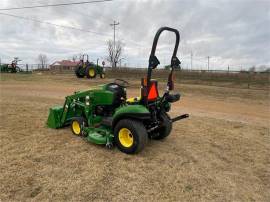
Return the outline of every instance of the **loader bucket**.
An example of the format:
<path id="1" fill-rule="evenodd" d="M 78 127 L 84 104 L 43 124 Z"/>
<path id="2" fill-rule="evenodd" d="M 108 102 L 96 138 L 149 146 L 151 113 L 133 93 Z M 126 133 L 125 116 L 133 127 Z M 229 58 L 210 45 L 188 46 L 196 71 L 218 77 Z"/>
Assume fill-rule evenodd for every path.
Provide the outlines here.
<path id="1" fill-rule="evenodd" d="M 47 122 L 47 126 L 50 128 L 54 128 L 54 129 L 62 127 L 61 121 L 61 117 L 63 112 L 63 107 L 61 106 L 57 106 L 50 108 L 49 113 L 49 114 Z"/>

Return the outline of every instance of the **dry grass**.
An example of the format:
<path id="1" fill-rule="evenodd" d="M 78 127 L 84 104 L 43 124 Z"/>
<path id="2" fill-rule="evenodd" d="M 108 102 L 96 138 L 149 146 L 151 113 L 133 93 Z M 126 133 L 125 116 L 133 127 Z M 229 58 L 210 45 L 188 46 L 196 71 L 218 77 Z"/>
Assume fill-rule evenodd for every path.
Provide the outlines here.
<path id="1" fill-rule="evenodd" d="M 65 96 L 79 89 L 86 89 L 90 86 L 107 80 L 78 80 L 70 75 L 63 76 L 57 75 L 1 75 L 0 92 L 1 99 L 0 146 L 0 172 L 0 201 L 64 201 L 68 200 L 73 201 L 269 201 L 270 195 L 270 171 L 269 92 L 262 90 L 237 89 L 192 85 L 177 85 L 183 92 L 183 100 L 173 107 L 172 115 L 188 112 L 192 113 L 190 119 L 179 122 L 175 125 L 172 133 L 165 141 L 151 141 L 143 152 L 137 155 L 126 155 L 120 152 L 115 148 L 111 150 L 85 142 L 80 138 L 73 136 L 69 128 L 55 130 L 46 128 L 45 124 L 49 107 L 58 104 L 62 104 Z M 129 94 L 135 96 L 138 90 L 131 88 Z M 138 82 L 134 81 L 132 86 L 138 86 Z"/>

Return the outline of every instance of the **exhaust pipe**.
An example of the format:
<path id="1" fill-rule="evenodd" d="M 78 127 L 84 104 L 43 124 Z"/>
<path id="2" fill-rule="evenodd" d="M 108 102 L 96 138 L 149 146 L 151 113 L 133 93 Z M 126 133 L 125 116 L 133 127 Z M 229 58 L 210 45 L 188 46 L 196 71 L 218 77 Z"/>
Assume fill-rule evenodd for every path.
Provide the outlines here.
<path id="1" fill-rule="evenodd" d="M 174 122 L 178 121 L 182 119 L 188 118 L 189 116 L 189 114 L 185 114 L 181 115 L 171 119 L 172 122 Z"/>

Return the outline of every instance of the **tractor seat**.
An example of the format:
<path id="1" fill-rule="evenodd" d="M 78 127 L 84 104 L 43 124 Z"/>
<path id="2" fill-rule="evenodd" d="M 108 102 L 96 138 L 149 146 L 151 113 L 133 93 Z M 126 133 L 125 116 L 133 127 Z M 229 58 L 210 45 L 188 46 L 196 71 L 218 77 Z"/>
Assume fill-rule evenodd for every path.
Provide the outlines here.
<path id="1" fill-rule="evenodd" d="M 147 100 L 151 102 L 154 101 L 156 101 L 159 96 L 157 85 L 157 81 L 155 80 L 151 80 L 148 94 L 147 96 Z M 142 88 L 141 87 L 140 95 L 139 97 L 135 97 L 127 99 L 126 102 L 131 104 L 140 102 L 142 98 L 142 89 L 144 89 L 146 88 L 145 84 L 143 83 L 145 83 L 145 79 L 142 79 Z M 144 84 L 145 87 L 143 87 Z"/>
<path id="2" fill-rule="evenodd" d="M 130 98 L 126 100 L 126 102 L 131 104 L 134 103 L 139 102 L 141 99 L 141 97 L 132 97 L 134 98 Z"/>

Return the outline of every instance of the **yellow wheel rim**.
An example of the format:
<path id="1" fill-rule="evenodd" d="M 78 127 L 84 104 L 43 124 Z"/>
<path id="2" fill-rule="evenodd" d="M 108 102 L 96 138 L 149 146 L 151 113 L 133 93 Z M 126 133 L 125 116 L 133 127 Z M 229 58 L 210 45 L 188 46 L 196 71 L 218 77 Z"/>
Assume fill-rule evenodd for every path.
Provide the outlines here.
<path id="1" fill-rule="evenodd" d="M 72 124 L 72 129 L 76 135 L 79 135 L 81 131 L 80 125 L 78 121 L 73 121 Z"/>
<path id="2" fill-rule="evenodd" d="M 131 147 L 132 146 L 134 141 L 133 136 L 130 130 L 126 128 L 121 128 L 123 129 L 120 129 L 118 134 L 119 140 L 122 146 L 126 147 L 127 148 Z"/>
<path id="3" fill-rule="evenodd" d="M 95 74 L 95 70 L 93 69 L 89 69 L 89 74 L 92 78 Z"/>

